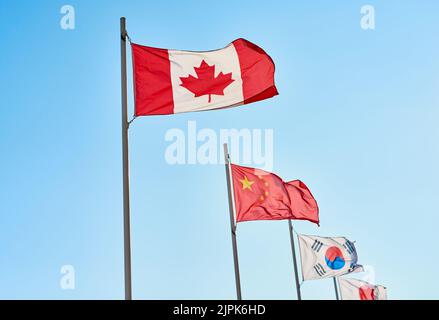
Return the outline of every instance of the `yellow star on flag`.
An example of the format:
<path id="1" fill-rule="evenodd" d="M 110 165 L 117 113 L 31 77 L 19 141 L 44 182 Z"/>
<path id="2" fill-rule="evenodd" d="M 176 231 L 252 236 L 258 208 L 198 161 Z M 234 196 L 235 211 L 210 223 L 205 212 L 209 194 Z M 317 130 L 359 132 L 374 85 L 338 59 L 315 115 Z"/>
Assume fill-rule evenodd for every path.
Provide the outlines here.
<path id="1" fill-rule="evenodd" d="M 243 187 L 243 190 L 248 189 L 251 191 L 252 191 L 252 187 L 251 189 L 252 184 L 254 184 L 254 181 L 252 181 L 248 180 L 247 175 L 246 177 L 245 175 L 243 180 L 238 180 L 242 183 Z"/>

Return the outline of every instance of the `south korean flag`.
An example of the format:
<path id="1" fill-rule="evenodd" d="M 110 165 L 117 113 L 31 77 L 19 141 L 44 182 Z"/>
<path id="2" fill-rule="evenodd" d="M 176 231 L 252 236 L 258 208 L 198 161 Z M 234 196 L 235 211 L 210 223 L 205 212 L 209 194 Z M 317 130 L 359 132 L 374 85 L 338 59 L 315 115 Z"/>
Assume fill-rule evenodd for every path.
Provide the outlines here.
<path id="1" fill-rule="evenodd" d="M 312 280 L 339 276 L 350 273 L 363 271 L 362 266 L 357 264 L 358 259 L 355 247 L 353 243 L 344 237 L 322 237 L 303 235 L 298 235 L 301 260 L 302 272 L 303 280 Z"/>

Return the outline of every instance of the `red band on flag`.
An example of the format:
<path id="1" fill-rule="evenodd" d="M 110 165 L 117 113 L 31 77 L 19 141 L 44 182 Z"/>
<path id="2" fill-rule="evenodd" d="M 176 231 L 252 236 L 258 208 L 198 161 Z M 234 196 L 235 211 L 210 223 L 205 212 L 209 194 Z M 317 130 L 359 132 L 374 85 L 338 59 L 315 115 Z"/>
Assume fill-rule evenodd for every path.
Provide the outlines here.
<path id="1" fill-rule="evenodd" d="M 278 94 L 274 81 L 275 65 L 271 58 L 263 49 L 252 43 L 242 38 L 234 41 L 233 43 L 238 55 L 241 71 L 241 76 L 243 84 L 243 88 L 244 104 L 248 104 L 254 102 L 270 98 Z"/>
<path id="2" fill-rule="evenodd" d="M 171 114 L 174 112 L 173 95 L 170 71 L 170 63 L 168 55 L 168 50 L 148 47 L 135 44 L 132 44 L 133 76 L 134 74 L 135 114 L 136 116 L 151 115 L 158 115 Z"/>

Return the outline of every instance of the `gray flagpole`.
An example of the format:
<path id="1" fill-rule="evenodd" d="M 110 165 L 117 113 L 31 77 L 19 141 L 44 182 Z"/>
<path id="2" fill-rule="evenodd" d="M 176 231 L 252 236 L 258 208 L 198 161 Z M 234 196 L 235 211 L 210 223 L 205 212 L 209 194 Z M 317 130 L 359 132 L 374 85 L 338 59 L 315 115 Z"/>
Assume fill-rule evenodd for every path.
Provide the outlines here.
<path id="1" fill-rule="evenodd" d="M 295 279 L 297 294 L 297 298 L 298 300 L 302 300 L 301 295 L 299 279 L 298 272 L 297 260 L 295 250 L 294 237 L 292 221 L 289 219 L 288 221 L 289 225 L 289 229 L 291 245 L 293 259 L 294 271 Z"/>
<path id="2" fill-rule="evenodd" d="M 333 277 L 334 287 L 336 296 L 336 300 L 340 300 L 338 291 L 337 278 L 338 277 Z"/>
<path id="3" fill-rule="evenodd" d="M 120 20 L 121 54 L 121 86 L 122 108 L 122 145 L 123 167 L 123 204 L 124 236 L 124 272 L 125 294 L 125 300 L 132 300 L 131 271 L 131 255 L 130 232 L 130 212 L 129 189 L 129 164 L 128 141 L 128 131 L 129 125 L 127 115 L 127 77 L 126 54 L 126 41 L 127 37 L 126 26 L 126 20 L 123 16 Z"/>
<path id="4" fill-rule="evenodd" d="M 229 209 L 230 217 L 230 221 L 232 241 L 233 253 L 234 260 L 235 280 L 236 284 L 237 300 L 242 300 L 239 269 L 238 256 L 236 236 L 236 225 L 234 215 L 233 197 L 231 184 L 230 161 L 227 143 L 225 143 L 224 146 L 225 165 L 228 191 Z"/>

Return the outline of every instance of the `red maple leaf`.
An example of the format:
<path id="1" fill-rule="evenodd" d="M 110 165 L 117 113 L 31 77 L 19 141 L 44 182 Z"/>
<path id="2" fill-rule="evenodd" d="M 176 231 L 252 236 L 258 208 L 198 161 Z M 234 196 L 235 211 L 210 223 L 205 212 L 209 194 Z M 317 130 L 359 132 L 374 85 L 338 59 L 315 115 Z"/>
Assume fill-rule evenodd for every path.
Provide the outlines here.
<path id="1" fill-rule="evenodd" d="M 187 77 L 179 77 L 182 82 L 181 86 L 185 88 L 195 94 L 195 97 L 199 97 L 205 95 L 209 95 L 208 103 L 212 102 L 211 101 L 211 95 L 224 95 L 224 89 L 228 86 L 234 81 L 231 77 L 232 77 L 232 73 L 223 74 L 221 71 L 216 78 L 215 76 L 215 65 L 210 66 L 203 60 L 199 67 L 194 67 L 194 69 L 198 77 L 197 78 L 191 75 Z"/>

